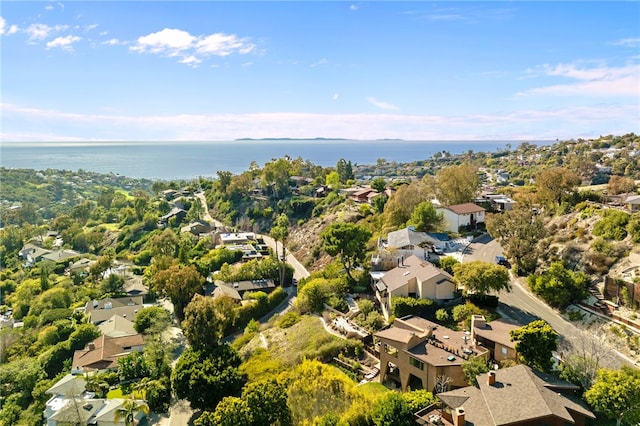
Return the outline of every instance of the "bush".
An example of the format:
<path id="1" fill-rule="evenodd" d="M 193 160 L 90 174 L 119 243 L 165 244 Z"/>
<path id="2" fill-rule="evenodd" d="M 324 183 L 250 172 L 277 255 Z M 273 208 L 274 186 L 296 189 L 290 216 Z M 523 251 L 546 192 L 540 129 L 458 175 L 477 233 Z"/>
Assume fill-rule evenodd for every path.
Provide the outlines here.
<path id="1" fill-rule="evenodd" d="M 293 311 L 289 311 L 279 319 L 278 324 L 279 328 L 285 329 L 290 327 L 294 325 L 300 321 L 301 317 L 298 313 Z"/>
<path id="2" fill-rule="evenodd" d="M 447 310 L 443 308 L 439 309 L 438 309 L 435 314 L 437 320 L 441 322 L 447 322 L 449 319 L 449 314 Z"/>
<path id="3" fill-rule="evenodd" d="M 394 297 L 392 300 L 392 315 L 399 317 L 403 317 L 407 315 L 415 315 L 427 318 L 433 318 L 437 306 L 433 300 L 429 299 L 417 299 L 410 297 Z"/>

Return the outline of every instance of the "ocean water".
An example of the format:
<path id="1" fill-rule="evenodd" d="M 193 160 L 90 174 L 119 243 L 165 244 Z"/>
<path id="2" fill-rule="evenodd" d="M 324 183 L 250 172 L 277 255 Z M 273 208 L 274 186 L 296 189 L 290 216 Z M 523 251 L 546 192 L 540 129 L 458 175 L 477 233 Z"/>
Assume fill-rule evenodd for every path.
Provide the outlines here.
<path id="1" fill-rule="evenodd" d="M 65 143 L 49 142 L 27 143 L 1 143 L 0 148 L 0 166 L 8 168 L 23 168 L 41 170 L 50 168 L 76 171 L 80 169 L 102 173 L 111 173 L 138 178 L 163 179 L 191 179 L 199 177 L 215 177 L 217 172 L 223 170 L 238 174 L 248 169 L 253 160 L 261 167 L 273 159 L 288 155 L 292 158 L 301 158 L 322 166 L 334 166 L 341 157 L 355 164 L 375 164 L 378 159 L 403 163 L 427 159 L 437 152 L 446 151 L 452 154 L 466 153 L 469 149 L 478 152 L 494 152 L 505 149 L 508 143 L 514 148 L 524 141 L 412 141 L 390 140 L 358 141 L 352 140 L 241 140 L 237 141 L 189 142 L 109 142 Z M 527 141 L 533 144 L 540 145 L 550 144 L 552 141 Z"/>

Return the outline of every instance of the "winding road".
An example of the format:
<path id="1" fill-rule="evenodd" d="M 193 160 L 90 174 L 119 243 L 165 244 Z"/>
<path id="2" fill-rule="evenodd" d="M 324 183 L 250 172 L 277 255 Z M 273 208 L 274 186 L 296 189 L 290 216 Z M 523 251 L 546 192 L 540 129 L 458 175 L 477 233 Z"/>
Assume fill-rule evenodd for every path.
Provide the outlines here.
<path id="1" fill-rule="evenodd" d="M 512 290 L 508 292 L 499 292 L 500 301 L 499 308 L 500 313 L 510 318 L 519 324 L 524 325 L 536 319 L 542 319 L 549 323 L 560 336 L 560 347 L 580 346 L 581 337 L 588 335 L 585 331 L 562 317 L 558 311 L 550 307 L 530 292 L 527 288 L 523 278 L 516 277 L 510 272 Z M 464 261 L 480 260 L 491 263 L 495 262 L 495 256 L 503 254 L 502 249 L 498 242 L 486 234 L 472 242 L 464 252 Z M 603 360 L 602 364 L 607 367 L 616 368 L 622 365 L 635 365 L 633 360 L 612 349 L 610 355 Z"/>

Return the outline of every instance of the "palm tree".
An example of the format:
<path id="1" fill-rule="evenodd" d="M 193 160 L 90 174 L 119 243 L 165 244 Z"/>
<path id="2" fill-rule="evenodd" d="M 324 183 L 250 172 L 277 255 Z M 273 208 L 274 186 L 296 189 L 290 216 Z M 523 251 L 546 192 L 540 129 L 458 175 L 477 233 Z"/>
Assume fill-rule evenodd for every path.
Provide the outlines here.
<path id="1" fill-rule="evenodd" d="M 131 396 L 122 403 L 121 407 L 116 410 L 114 419 L 114 423 L 119 424 L 121 420 L 124 420 L 125 426 L 135 426 L 136 422 L 136 415 L 140 410 L 146 414 L 150 413 L 149 412 L 149 408 L 147 404 L 143 401 L 136 400 Z"/>

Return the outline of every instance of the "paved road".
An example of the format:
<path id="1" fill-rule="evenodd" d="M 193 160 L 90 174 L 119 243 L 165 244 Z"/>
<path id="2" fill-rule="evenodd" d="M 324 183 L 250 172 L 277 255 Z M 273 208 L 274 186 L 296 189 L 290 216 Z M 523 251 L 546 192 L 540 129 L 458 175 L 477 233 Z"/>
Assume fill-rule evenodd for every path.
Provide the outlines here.
<path id="1" fill-rule="evenodd" d="M 559 333 L 561 346 L 578 345 L 581 336 L 584 336 L 585 332 L 572 323 L 564 319 L 558 311 L 548 306 L 529 291 L 523 278 L 517 278 L 510 271 L 512 291 L 499 293 L 500 303 L 499 308 L 500 312 L 521 324 L 526 324 L 536 319 L 543 319 Z M 484 235 L 470 244 L 464 255 L 464 261 L 481 260 L 487 262 L 495 262 L 495 256 L 502 254 L 502 247 L 488 235 Z M 616 351 L 612 351 L 611 356 L 603 361 L 603 365 L 611 367 L 618 367 L 622 365 L 634 365 L 633 361 Z"/>

